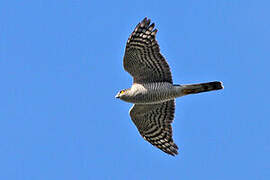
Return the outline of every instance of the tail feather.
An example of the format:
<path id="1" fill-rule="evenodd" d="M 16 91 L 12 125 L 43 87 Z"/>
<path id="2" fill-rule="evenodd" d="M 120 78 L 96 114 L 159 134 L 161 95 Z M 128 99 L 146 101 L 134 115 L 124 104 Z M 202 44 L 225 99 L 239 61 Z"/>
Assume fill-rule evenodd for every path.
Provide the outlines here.
<path id="1" fill-rule="evenodd" d="M 214 81 L 215 82 L 202 83 L 198 84 L 182 85 L 182 92 L 184 95 L 193 94 L 199 93 L 206 92 L 210 91 L 223 89 L 223 87 L 222 82 Z"/>

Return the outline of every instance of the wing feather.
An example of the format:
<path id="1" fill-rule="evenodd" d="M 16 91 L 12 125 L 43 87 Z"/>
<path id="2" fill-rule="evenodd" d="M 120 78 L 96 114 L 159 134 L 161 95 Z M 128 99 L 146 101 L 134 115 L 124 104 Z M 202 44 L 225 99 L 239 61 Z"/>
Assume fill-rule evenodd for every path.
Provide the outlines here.
<path id="1" fill-rule="evenodd" d="M 174 99 L 166 102 L 157 104 L 145 104 L 147 105 L 137 104 L 133 105 L 130 111 L 130 115 L 132 120 L 133 121 L 142 137 L 156 147 L 169 154 L 174 156 L 178 154 L 178 149 L 177 145 L 173 142 L 172 135 L 172 129 L 171 124 L 174 118 L 175 104 Z"/>
<path id="2" fill-rule="evenodd" d="M 154 29 L 155 23 L 150 24 L 150 19 L 145 18 L 143 21 L 138 24 L 128 39 L 127 43 L 123 62 L 124 66 L 124 69 L 132 75 L 134 83 L 160 82 L 168 82 L 172 83 L 172 78 L 170 68 L 168 64 L 165 59 L 160 52 L 160 49 L 156 37 L 157 29 Z"/>

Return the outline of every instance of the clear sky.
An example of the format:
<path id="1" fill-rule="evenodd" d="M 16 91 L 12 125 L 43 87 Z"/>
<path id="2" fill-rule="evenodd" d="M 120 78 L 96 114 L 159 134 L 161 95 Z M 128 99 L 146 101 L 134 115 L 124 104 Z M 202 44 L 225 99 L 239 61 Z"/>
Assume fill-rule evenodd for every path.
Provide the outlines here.
<path id="1" fill-rule="evenodd" d="M 17 180 L 80 180 L 99 179 L 136 180 L 140 179 L 223 180 L 234 179 L 257 180 L 266 180 L 270 178 L 270 119 L 269 115 L 270 63 L 270 22 L 269 1 L 233 0 L 215 0 L 136 1 L 42 0 L 8 1 L 0 1 L 0 170 L 0 179 Z M 163 54 L 170 64 L 174 81 L 178 84 L 195 83 L 219 80 L 224 83 L 224 90 L 179 98 L 176 102 L 176 112 L 173 126 L 175 143 L 179 146 L 179 155 L 175 157 L 167 155 L 142 139 L 130 118 L 128 112 L 131 105 L 114 98 L 118 91 L 130 87 L 133 78 L 123 69 L 122 62 L 125 45 L 128 37 L 135 27 L 144 17 L 150 18 L 158 29 L 157 37 Z"/>

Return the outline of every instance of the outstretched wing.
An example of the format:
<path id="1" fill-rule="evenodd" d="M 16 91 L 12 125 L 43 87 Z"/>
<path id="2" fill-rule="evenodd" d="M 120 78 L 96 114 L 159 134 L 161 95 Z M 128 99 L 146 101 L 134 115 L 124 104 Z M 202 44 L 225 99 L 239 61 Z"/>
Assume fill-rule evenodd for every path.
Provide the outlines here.
<path id="1" fill-rule="evenodd" d="M 155 38 L 156 37 L 157 29 L 154 29 L 154 23 L 150 24 L 150 19 L 145 18 L 144 20 L 137 25 L 135 29 L 130 36 L 127 42 L 124 58 L 124 69 L 132 75 L 134 83 L 160 82 L 168 82 L 172 83 L 172 78 L 170 69 L 168 64 L 163 56 L 161 55 L 159 46 Z"/>
<path id="2" fill-rule="evenodd" d="M 130 115 L 132 120 L 135 124 L 138 130 L 142 137 L 153 145 L 165 152 L 169 154 L 174 156 L 178 154 L 178 149 L 177 145 L 173 142 L 172 135 L 172 129 L 171 124 L 174 118 L 175 104 L 174 99 L 166 102 L 157 104 L 135 104 L 130 110 Z"/>

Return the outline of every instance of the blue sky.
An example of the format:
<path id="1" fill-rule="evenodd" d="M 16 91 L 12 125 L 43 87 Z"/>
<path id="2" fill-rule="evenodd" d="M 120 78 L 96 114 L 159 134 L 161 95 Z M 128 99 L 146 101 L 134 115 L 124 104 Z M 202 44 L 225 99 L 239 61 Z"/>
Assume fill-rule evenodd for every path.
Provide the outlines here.
<path id="1" fill-rule="evenodd" d="M 185 180 L 210 179 L 248 179 L 270 179 L 270 149 L 269 92 L 270 43 L 269 1 L 232 0 L 206 1 L 185 0 L 181 1 L 132 1 L 43 0 L 33 0 L 19 1 L 0 1 L 0 99 L 0 179 L 24 180 L 35 179 L 43 180 L 106 179 L 180 179 Z M 130 87 L 132 80 L 131 76 L 123 70 L 122 63 L 125 44 L 135 25 L 145 17 L 151 18 L 158 29 L 157 37 L 163 54 L 171 66 L 174 82 L 180 84 L 204 82 L 218 80 L 223 81 L 225 87 L 223 91 L 213 92 L 183 97 L 177 100 L 175 119 L 173 125 L 174 139 L 179 148 L 179 156 L 172 157 L 153 147 L 141 138 L 128 114 L 131 105 L 114 98 L 119 90 Z"/>

